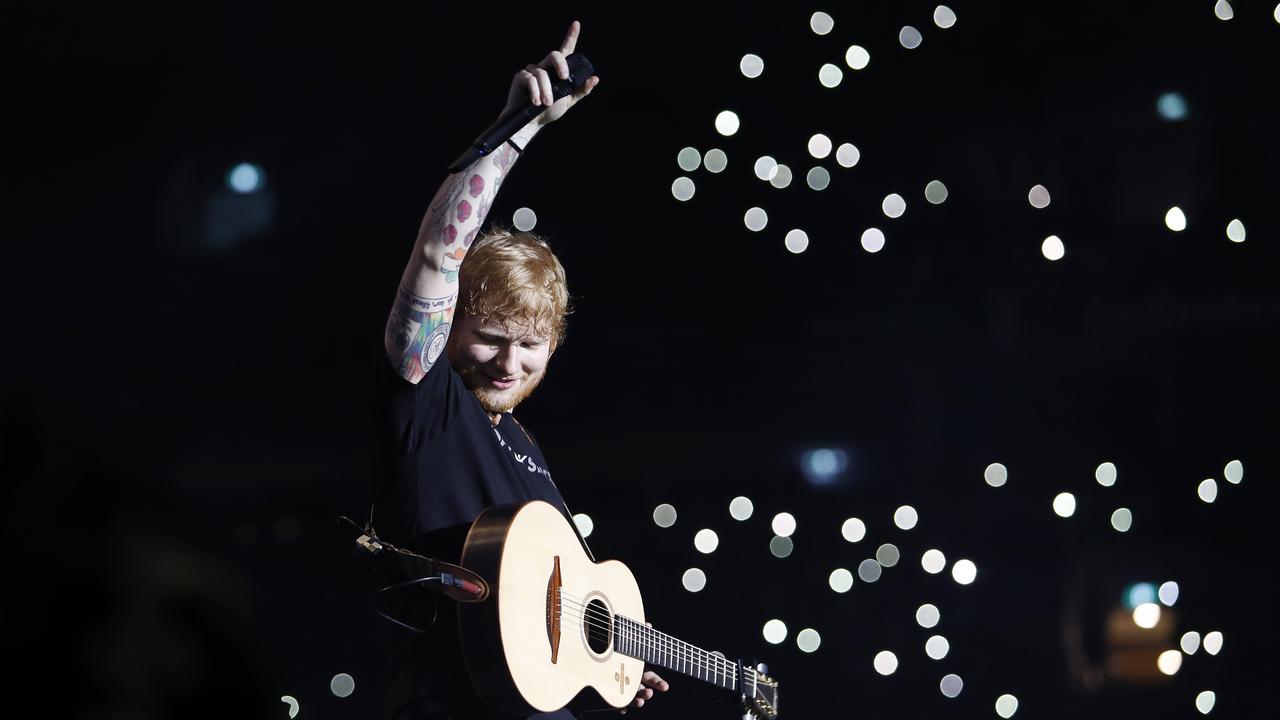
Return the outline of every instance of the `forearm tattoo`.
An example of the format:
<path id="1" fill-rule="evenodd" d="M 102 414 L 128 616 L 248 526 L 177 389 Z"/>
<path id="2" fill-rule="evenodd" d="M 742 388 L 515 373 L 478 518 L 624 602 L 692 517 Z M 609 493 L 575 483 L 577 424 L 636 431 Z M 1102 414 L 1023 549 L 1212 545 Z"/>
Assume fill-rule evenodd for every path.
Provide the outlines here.
<path id="1" fill-rule="evenodd" d="M 457 299 L 456 292 L 445 298 L 427 298 L 410 293 L 402 285 L 398 291 L 396 301 L 388 320 L 385 336 L 388 350 L 395 349 L 395 356 L 400 358 L 399 375 L 412 382 L 418 382 L 435 363 L 444 351 Z"/>
<path id="2" fill-rule="evenodd" d="M 428 242 L 437 242 L 445 248 L 439 270 L 449 283 L 456 283 L 459 268 L 469 247 L 475 239 L 506 174 L 515 163 L 518 154 L 509 144 L 505 144 L 457 177 L 450 178 L 440 189 L 431 204 L 424 229 Z"/>

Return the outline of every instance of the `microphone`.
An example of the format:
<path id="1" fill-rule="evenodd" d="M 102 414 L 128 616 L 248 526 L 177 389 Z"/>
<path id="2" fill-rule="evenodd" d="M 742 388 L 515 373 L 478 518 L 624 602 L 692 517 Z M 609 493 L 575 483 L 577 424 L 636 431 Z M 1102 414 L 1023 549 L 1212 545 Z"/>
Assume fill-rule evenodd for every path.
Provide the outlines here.
<path id="1" fill-rule="evenodd" d="M 523 107 L 517 107 L 503 114 L 494 124 L 478 137 L 474 144 L 449 166 L 450 173 L 457 173 L 479 158 L 489 154 L 499 147 L 529 122 L 546 110 L 548 106 L 530 104 Z M 551 81 L 554 99 L 558 100 L 581 88 L 595 72 L 589 60 L 579 53 L 574 53 L 565 57 L 569 72 L 569 78 L 564 80 L 553 77 Z"/>

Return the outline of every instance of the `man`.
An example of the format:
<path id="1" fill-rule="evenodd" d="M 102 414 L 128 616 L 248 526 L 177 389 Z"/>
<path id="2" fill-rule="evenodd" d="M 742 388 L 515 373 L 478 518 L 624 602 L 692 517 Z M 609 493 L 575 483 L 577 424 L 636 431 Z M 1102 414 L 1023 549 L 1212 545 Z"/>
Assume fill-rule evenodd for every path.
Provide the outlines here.
<path id="1" fill-rule="evenodd" d="M 426 213 L 387 323 L 384 344 L 389 363 L 379 363 L 376 381 L 380 451 L 387 464 L 375 496 L 374 525 L 389 541 L 411 547 L 427 547 L 432 533 L 469 525 L 487 506 L 538 499 L 566 508 L 536 441 L 510 414 L 541 382 L 551 356 L 562 341 L 569 298 L 563 269 L 544 241 L 528 233 L 478 232 L 504 178 L 533 138 L 593 90 L 600 80 L 593 76 L 574 94 L 555 101 L 550 77 L 568 78 L 567 56 L 574 51 L 580 28 L 575 20 L 559 49 L 514 75 L 506 109 L 532 104 L 547 108 L 500 148 L 445 179 Z M 452 604 L 441 600 L 437 608 L 416 614 L 414 625 L 430 627 L 426 635 L 403 634 L 394 653 L 388 707 L 394 718 L 473 718 L 494 717 L 475 694 L 459 655 Z M 631 707 L 639 707 L 667 682 L 646 671 Z M 546 717 L 572 717 L 565 710 Z"/>

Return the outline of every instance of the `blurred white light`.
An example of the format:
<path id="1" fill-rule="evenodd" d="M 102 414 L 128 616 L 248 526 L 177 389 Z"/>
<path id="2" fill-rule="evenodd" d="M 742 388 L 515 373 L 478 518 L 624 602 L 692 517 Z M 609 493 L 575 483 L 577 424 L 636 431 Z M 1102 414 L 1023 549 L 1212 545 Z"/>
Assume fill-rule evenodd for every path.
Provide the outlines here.
<path id="1" fill-rule="evenodd" d="M 740 70 L 745 77 L 749 78 L 757 78 L 762 74 L 764 67 L 764 61 L 760 56 L 750 53 L 743 56 L 740 61 Z"/>
<path id="2" fill-rule="evenodd" d="M 926 185 L 924 193 L 926 199 L 929 203 L 937 205 L 944 203 L 948 196 L 948 190 L 943 182 L 936 180 L 932 180 Z"/>
<path id="3" fill-rule="evenodd" d="M 776 172 L 773 178 L 768 182 L 776 188 L 781 189 L 789 186 L 793 178 L 790 168 L 784 164 L 779 164 Z"/>
<path id="4" fill-rule="evenodd" d="M 725 152 L 719 149 L 712 149 L 707 151 L 703 159 L 704 166 L 710 173 L 718 173 L 723 171 L 727 166 L 727 156 Z"/>
<path id="5" fill-rule="evenodd" d="M 1174 206 L 1168 210 L 1165 216 L 1165 223 L 1168 228 L 1173 231 L 1178 232 L 1185 230 L 1187 222 L 1184 212 L 1178 207 Z"/>
<path id="6" fill-rule="evenodd" d="M 1174 92 L 1168 92 L 1163 94 L 1158 98 L 1157 105 L 1157 113 L 1162 119 L 1170 121 L 1180 121 L 1185 119 L 1188 113 L 1188 109 L 1186 100 L 1180 93 Z"/>
<path id="7" fill-rule="evenodd" d="M 228 172 L 227 183 L 231 190 L 237 193 L 244 194 L 252 193 L 260 189 L 264 183 L 265 173 L 257 166 L 251 163 L 241 163 L 236 165 Z"/>
<path id="8" fill-rule="evenodd" d="M 918 513 L 914 508 L 908 505 L 898 507 L 894 514 L 894 522 L 897 527 L 903 530 L 909 530 L 914 528 L 918 522 Z"/>
<path id="9" fill-rule="evenodd" d="M 853 585 L 853 576 L 851 572 L 843 568 L 838 568 L 831 573 L 829 577 L 829 584 L 832 590 L 838 593 L 844 593 L 851 589 Z"/>
<path id="10" fill-rule="evenodd" d="M 841 166 L 847 168 L 855 166 L 858 162 L 860 158 L 860 152 L 856 146 L 850 143 L 843 143 L 837 148 L 836 155 L 837 163 Z"/>
<path id="11" fill-rule="evenodd" d="M 900 552 L 896 546 L 891 543 L 885 543 L 877 548 L 876 555 L 876 560 L 882 567 L 894 567 L 900 559 Z"/>
<path id="12" fill-rule="evenodd" d="M 957 674 L 948 674 L 943 677 L 940 683 L 940 689 L 943 695 L 949 698 L 955 698 L 962 692 L 963 686 L 963 681 Z"/>
<path id="13" fill-rule="evenodd" d="M 1051 201 L 1049 192 L 1043 185 L 1037 184 L 1028 192 L 1028 200 L 1031 205 L 1038 209 L 1042 209 L 1048 206 Z"/>
<path id="14" fill-rule="evenodd" d="M 1061 239 L 1055 235 L 1050 235 L 1043 241 L 1041 249 L 1042 255 L 1047 259 L 1051 261 L 1056 261 L 1061 259 L 1065 254 L 1065 247 Z"/>
<path id="15" fill-rule="evenodd" d="M 696 567 L 686 570 L 682 577 L 682 584 L 685 589 L 690 592 L 698 592 L 705 588 L 707 579 L 704 571 Z"/>
<path id="16" fill-rule="evenodd" d="M 1148 602 L 1140 604 L 1134 609 L 1132 615 L 1134 623 L 1141 628 L 1148 629 L 1154 628 L 1159 622 L 1162 614 L 1161 607 L 1157 604 Z"/>
<path id="17" fill-rule="evenodd" d="M 875 253 L 880 251 L 885 246 L 885 236 L 883 232 L 877 228 L 872 227 L 863 232 L 861 238 L 861 244 L 864 250 L 870 253 Z"/>
<path id="18" fill-rule="evenodd" d="M 817 192 L 826 189 L 830 183 L 830 172 L 821 166 L 816 166 L 809 170 L 806 177 L 806 181 L 809 187 Z"/>
<path id="19" fill-rule="evenodd" d="M 769 546 L 771 554 L 778 558 L 785 558 L 790 556 L 794 549 L 794 542 L 790 537 L 774 536 L 770 541 Z"/>
<path id="20" fill-rule="evenodd" d="M 1178 650 L 1167 650 L 1159 654 L 1157 661 L 1157 667 L 1163 674 L 1171 676 L 1177 673 L 1181 666 L 1183 658 L 1182 653 Z"/>
<path id="21" fill-rule="evenodd" d="M 1200 634 L 1194 631 L 1188 631 L 1181 636 L 1179 645 L 1182 651 L 1188 655 L 1193 655 L 1199 650 L 1201 641 Z"/>
<path id="22" fill-rule="evenodd" d="M 826 157 L 831 153 L 832 147 L 832 141 L 825 135 L 820 133 L 812 136 L 809 140 L 807 146 L 809 153 L 816 159 L 822 159 Z"/>
<path id="23" fill-rule="evenodd" d="M 882 565 L 877 561 L 873 559 L 866 559 L 859 564 L 857 572 L 859 579 L 867 583 L 874 583 L 881 577 L 882 571 Z"/>
<path id="24" fill-rule="evenodd" d="M 988 465 L 984 471 L 984 479 L 987 484 L 992 487 L 1000 487 L 1006 484 L 1008 475 L 1006 466 L 1001 463 L 996 462 Z"/>
<path id="25" fill-rule="evenodd" d="M 653 519 L 656 525 L 663 528 L 669 528 L 675 524 L 677 516 L 677 512 L 674 506 L 665 503 L 657 506 L 653 512 Z"/>
<path id="26" fill-rule="evenodd" d="M 1230 484 L 1241 484 L 1243 477 L 1243 465 L 1241 461 L 1237 460 L 1233 460 L 1228 462 L 1224 469 L 1224 477 Z"/>
<path id="27" fill-rule="evenodd" d="M 788 537 L 794 533 L 797 524 L 794 516 L 786 512 L 776 514 L 771 523 L 771 528 L 776 535 L 782 537 Z"/>
<path id="28" fill-rule="evenodd" d="M 1241 243 L 1245 241 L 1246 237 L 1246 230 L 1244 225 L 1240 219 L 1234 219 L 1227 225 L 1226 233 L 1229 240 L 1236 243 Z"/>
<path id="29" fill-rule="evenodd" d="M 778 644 L 785 640 L 787 633 L 786 625 L 780 619 L 771 619 L 764 624 L 763 631 L 763 636 L 769 643 Z"/>
<path id="30" fill-rule="evenodd" d="M 839 85 L 843 78 L 843 73 L 839 67 L 830 63 L 823 64 L 819 71 L 819 81 L 824 87 L 833 88 Z"/>
<path id="31" fill-rule="evenodd" d="M 289 706 L 288 715 L 289 718 L 294 718 L 298 715 L 299 709 L 299 703 L 296 698 L 286 695 L 281 697 L 281 701 L 285 703 Z"/>
<path id="32" fill-rule="evenodd" d="M 900 195 L 896 193 L 891 193 L 885 197 L 882 203 L 882 210 L 885 215 L 890 218 L 896 218 L 900 217 L 905 213 L 906 205 L 905 199 Z"/>
<path id="33" fill-rule="evenodd" d="M 1176 602 L 1179 596 L 1180 589 L 1177 583 L 1173 581 L 1166 581 L 1159 586 L 1158 593 L 1158 597 L 1161 603 L 1166 606 L 1173 606 Z"/>
<path id="34" fill-rule="evenodd" d="M 1073 494 L 1067 492 L 1063 492 L 1055 496 L 1052 504 L 1054 512 L 1059 516 L 1065 518 L 1071 517 L 1074 513 L 1076 509 L 1076 500 Z"/>
<path id="35" fill-rule="evenodd" d="M 1111 516 L 1111 524 L 1114 529 L 1119 532 L 1126 532 L 1131 529 L 1133 517 L 1131 511 L 1127 508 L 1122 507 L 1114 511 Z"/>
<path id="36" fill-rule="evenodd" d="M 1206 652 L 1211 655 L 1217 655 L 1220 651 L 1223 645 L 1224 638 L 1222 633 L 1218 631 L 1211 631 L 1204 636 L 1203 641 L 1203 646 Z"/>
<path id="37" fill-rule="evenodd" d="M 1214 10 L 1215 16 L 1219 19 L 1224 21 L 1232 19 L 1234 15 L 1232 7 L 1227 0 L 1218 0 L 1215 5 Z"/>
<path id="38" fill-rule="evenodd" d="M 700 167 L 702 158 L 698 150 L 692 147 L 685 147 L 678 153 L 677 160 L 678 166 L 683 170 L 687 172 L 692 172 L 696 170 Z"/>
<path id="39" fill-rule="evenodd" d="M 921 627 L 926 629 L 935 627 L 940 620 L 940 612 L 938 608 L 932 604 L 927 603 L 920 606 L 917 610 L 915 617 L 917 622 Z"/>
<path id="40" fill-rule="evenodd" d="M 847 455 L 843 450 L 824 448 L 819 448 L 803 454 L 801 460 L 802 470 L 809 479 L 821 483 L 828 482 L 846 469 L 848 460 Z"/>
<path id="41" fill-rule="evenodd" d="M 1277 23 L 1280 23 L 1280 4 L 1277 5 L 1273 12 L 1273 17 Z M 1212 695 L 1212 693 L 1209 694 Z"/>
<path id="42" fill-rule="evenodd" d="M 815 630 L 811 628 L 807 628 L 800 631 L 797 635 L 797 644 L 800 650 L 807 653 L 811 653 L 817 650 L 821 642 L 820 634 Z"/>
<path id="43" fill-rule="evenodd" d="M 1215 692 L 1206 690 L 1201 692 L 1196 696 L 1195 705 L 1198 711 L 1202 714 L 1208 714 L 1214 707 L 1216 700 Z M 1280 22 L 1280 5 L 1278 5 L 1276 10 L 1277 22 Z"/>
<path id="44" fill-rule="evenodd" d="M 740 128 L 740 121 L 738 115 L 732 111 L 726 110 L 721 112 L 716 116 L 715 123 L 716 130 L 722 135 L 727 136 L 733 136 Z"/>
<path id="45" fill-rule="evenodd" d="M 922 35 L 919 30 L 911 26 L 903 26 L 900 31 L 899 36 L 899 41 L 902 46 L 907 49 L 914 49 L 920 46 L 922 42 Z"/>
<path id="46" fill-rule="evenodd" d="M 573 514 L 573 520 L 579 532 L 583 538 L 589 537 L 594 528 L 593 520 L 587 515 L 583 513 Z"/>
<path id="47" fill-rule="evenodd" d="M 925 651 L 928 657 L 935 660 L 940 660 L 946 657 L 949 650 L 949 643 L 945 637 L 940 635 L 932 635 L 926 642 L 925 647 Z"/>
<path id="48" fill-rule="evenodd" d="M 876 654 L 873 661 L 873 665 L 876 671 L 880 674 L 886 676 L 890 675 L 895 672 L 898 666 L 898 661 L 895 654 L 887 649 Z"/>
<path id="49" fill-rule="evenodd" d="M 730 504 L 730 514 L 733 519 L 740 521 L 744 521 L 750 518 L 753 513 L 754 508 L 751 500 L 744 496 L 740 496 L 733 499 Z"/>
<path id="50" fill-rule="evenodd" d="M 865 537 L 866 531 L 865 523 L 856 517 L 852 517 L 844 521 L 841 528 L 842 537 L 847 541 L 853 543 L 859 542 Z"/>
<path id="51" fill-rule="evenodd" d="M 954 580 L 958 583 L 964 585 L 971 584 L 976 578 L 977 569 L 975 564 L 971 561 L 966 559 L 960 559 L 952 566 L 952 575 Z"/>
<path id="52" fill-rule="evenodd" d="M 1216 480 L 1209 478 L 1200 482 L 1197 488 L 1197 494 L 1201 500 L 1207 503 L 1213 503 L 1216 499 L 1218 491 Z"/>
<path id="53" fill-rule="evenodd" d="M 513 213 L 512 222 L 516 229 L 525 232 L 532 230 L 536 226 L 537 220 L 536 214 L 531 208 L 523 207 L 518 209 Z M 694 190 L 692 181 L 686 178 L 682 178 L 677 180 L 673 187 L 673 193 L 677 193 L 677 198 L 682 200 L 686 200 L 693 195 Z M 687 193 L 688 197 L 681 197 L 678 193 L 684 191 L 685 186 L 681 186 L 679 191 L 677 190 L 677 186 L 682 180 L 687 181 Z"/>
<path id="54" fill-rule="evenodd" d="M 832 17 L 826 12 L 819 11 L 812 14 L 810 20 L 810 26 L 814 33 L 818 35 L 826 35 L 833 29 L 834 21 Z"/>
<path id="55" fill-rule="evenodd" d="M 693 180 L 684 176 L 680 176 L 673 182 L 671 191 L 674 198 L 680 201 L 688 201 L 694 196 L 696 189 Z M 512 219 L 518 229 L 523 230 L 527 230 L 527 228 L 523 228 L 519 219 L 519 211 L 517 211 L 517 218 Z"/>
<path id="56" fill-rule="evenodd" d="M 767 213 L 762 208 L 756 207 L 751 207 L 744 215 L 744 223 L 749 230 L 758 232 L 766 227 L 768 219 Z"/>
<path id="57" fill-rule="evenodd" d="M 997 700 L 995 706 L 996 713 L 1002 718 L 1008 719 L 1016 713 L 1018 706 L 1018 701 L 1016 697 L 1010 694 L 1003 694 Z"/>
<path id="58" fill-rule="evenodd" d="M 348 697 L 354 692 L 355 686 L 354 680 L 352 676 L 346 673 L 339 673 L 332 678 L 330 682 L 330 690 L 333 695 L 337 697 Z"/>
<path id="59" fill-rule="evenodd" d="M 772 179 L 777 171 L 778 164 L 774 158 L 766 155 L 757 159 L 754 165 L 754 170 L 756 177 L 762 180 L 768 181 Z"/>
<path id="60" fill-rule="evenodd" d="M 870 56 L 868 51 L 862 47 L 857 45 L 853 45 L 848 48 L 845 57 L 845 62 L 851 69 L 858 70 L 865 69 L 868 65 L 870 60 Z"/>
<path id="61" fill-rule="evenodd" d="M 921 563 L 924 570 L 930 574 L 937 574 L 941 572 L 945 569 L 946 563 L 945 555 L 940 550 L 934 549 L 929 549 L 922 554 Z"/>
<path id="62" fill-rule="evenodd" d="M 793 229 L 786 234 L 784 242 L 786 249 L 794 254 L 798 254 L 804 252 L 810 243 L 807 235 L 804 231 L 797 229 Z"/>
<path id="63" fill-rule="evenodd" d="M 955 12 L 945 5 L 940 5 L 935 8 L 933 16 L 934 21 L 937 26 L 942 29 L 948 29 L 955 25 L 957 18 Z"/>
<path id="64" fill-rule="evenodd" d="M 1109 487 L 1115 484 L 1117 477 L 1117 470 L 1115 465 L 1110 462 L 1103 462 L 1095 469 L 1095 478 L 1099 484 L 1105 487 Z"/>
<path id="65" fill-rule="evenodd" d="M 709 554 L 715 551 L 718 546 L 718 536 L 712 529 L 702 529 L 695 534 L 694 545 L 697 550 L 705 554 Z"/>

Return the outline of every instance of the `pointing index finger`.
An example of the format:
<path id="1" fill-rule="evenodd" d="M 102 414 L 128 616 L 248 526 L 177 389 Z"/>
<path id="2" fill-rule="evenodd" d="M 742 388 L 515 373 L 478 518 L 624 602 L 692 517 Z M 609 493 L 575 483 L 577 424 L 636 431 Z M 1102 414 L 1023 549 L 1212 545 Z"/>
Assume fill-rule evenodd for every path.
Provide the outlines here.
<path id="1" fill-rule="evenodd" d="M 575 48 L 580 29 L 580 23 L 575 20 L 571 24 L 559 50 L 566 55 L 573 53 Z"/>

